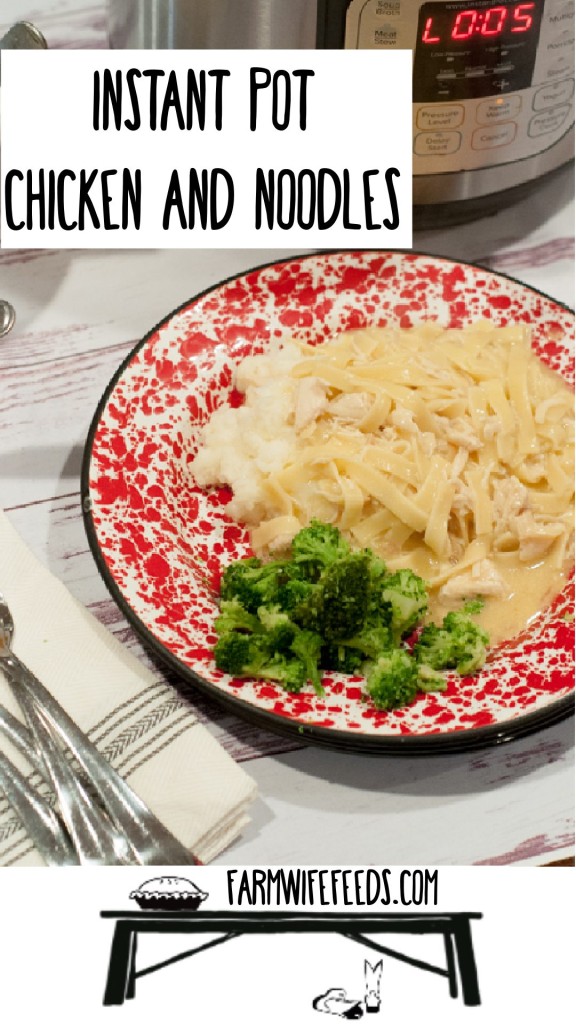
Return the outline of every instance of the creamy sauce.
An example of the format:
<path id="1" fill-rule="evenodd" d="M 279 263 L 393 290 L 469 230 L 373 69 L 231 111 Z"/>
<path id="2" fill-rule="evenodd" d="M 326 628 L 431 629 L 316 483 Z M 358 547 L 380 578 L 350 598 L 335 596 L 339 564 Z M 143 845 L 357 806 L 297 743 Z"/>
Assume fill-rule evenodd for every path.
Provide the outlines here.
<path id="1" fill-rule="evenodd" d="M 500 574 L 509 589 L 508 596 L 501 598 L 487 597 L 482 611 L 473 617 L 489 634 L 491 646 L 512 638 L 524 630 L 531 620 L 549 606 L 557 595 L 563 589 L 568 577 L 568 570 L 559 570 L 551 567 L 546 561 L 533 566 L 501 564 L 496 556 L 494 560 Z M 463 602 L 441 602 L 433 595 L 431 599 L 431 615 L 437 621 L 441 620 L 445 613 L 452 608 L 462 607 Z"/>
<path id="2" fill-rule="evenodd" d="M 490 557 L 506 588 L 506 595 L 502 597 L 489 596 L 484 598 L 484 607 L 473 617 L 489 634 L 491 646 L 512 638 L 522 632 L 534 617 L 546 609 L 562 590 L 569 577 L 572 567 L 569 561 L 561 570 L 554 565 L 554 553 L 532 565 L 521 562 L 516 552 L 493 552 Z M 430 556 L 430 552 L 422 545 L 399 559 L 393 559 L 392 571 L 401 565 L 409 568 L 426 580 L 430 580 L 439 570 L 439 563 Z M 447 611 L 461 610 L 467 602 L 473 599 L 473 593 L 467 598 L 441 598 L 437 590 L 431 589 L 430 596 L 428 619 L 440 624 Z M 380 549 L 377 553 L 386 560 L 386 553 Z"/>

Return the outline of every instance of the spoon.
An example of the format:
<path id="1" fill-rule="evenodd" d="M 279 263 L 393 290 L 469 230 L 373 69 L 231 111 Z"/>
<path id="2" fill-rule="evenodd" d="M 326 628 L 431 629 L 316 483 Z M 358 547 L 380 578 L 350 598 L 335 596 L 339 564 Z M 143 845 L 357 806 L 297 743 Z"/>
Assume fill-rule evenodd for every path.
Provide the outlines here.
<path id="1" fill-rule="evenodd" d="M 7 300 L 0 299 L 0 338 L 1 338 L 8 334 L 14 325 L 16 317 L 15 311 L 12 305 Z"/>

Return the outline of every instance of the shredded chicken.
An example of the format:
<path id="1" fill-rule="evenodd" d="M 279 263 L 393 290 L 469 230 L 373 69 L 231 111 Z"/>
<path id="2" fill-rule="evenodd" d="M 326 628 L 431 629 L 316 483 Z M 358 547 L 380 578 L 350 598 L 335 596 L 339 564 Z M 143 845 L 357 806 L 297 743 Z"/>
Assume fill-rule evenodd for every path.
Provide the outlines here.
<path id="1" fill-rule="evenodd" d="M 318 377 L 308 377 L 301 379 L 298 383 L 295 391 L 294 412 L 294 425 L 297 432 L 301 430 L 316 420 L 326 407 L 327 403 L 326 398 L 327 387 Z"/>
<path id="2" fill-rule="evenodd" d="M 450 479 L 454 482 L 457 482 L 461 477 L 467 461 L 468 457 L 467 451 L 460 447 L 450 467 L 449 474 Z"/>
<path id="3" fill-rule="evenodd" d="M 564 524 L 556 522 L 538 522 L 531 512 L 526 511 L 519 515 L 515 523 L 519 541 L 519 559 L 523 562 L 535 562 L 544 557 L 552 545 L 565 531 Z"/>
<path id="4" fill-rule="evenodd" d="M 362 420 L 369 411 L 371 404 L 371 398 L 366 392 L 351 392 L 349 393 L 342 393 L 328 403 L 327 411 L 337 419 L 349 422 L 358 422 Z"/>
<path id="5" fill-rule="evenodd" d="M 478 435 L 470 423 L 462 417 L 456 417 L 453 419 L 442 418 L 442 433 L 449 442 L 454 445 L 469 451 L 476 450 L 482 447 L 482 442 Z"/>
<path id="6" fill-rule="evenodd" d="M 414 415 L 413 411 L 399 406 L 393 410 L 389 416 L 389 423 L 395 427 L 408 433 L 415 434 L 419 433 L 419 429 L 414 420 Z"/>
<path id="7" fill-rule="evenodd" d="M 502 429 L 500 419 L 496 416 L 487 416 L 483 425 L 483 432 L 484 440 L 487 441 L 493 440 L 494 438 Z"/>
<path id="8" fill-rule="evenodd" d="M 517 471 L 524 481 L 530 484 L 535 484 L 547 477 L 547 461 L 544 455 L 538 455 L 536 456 L 528 456 L 523 465 Z"/>
<path id="9" fill-rule="evenodd" d="M 490 559 L 482 559 L 474 564 L 470 571 L 451 578 L 440 590 L 438 595 L 442 598 L 465 598 L 479 596 L 485 596 L 504 597 L 507 591 L 503 580 Z"/>
<path id="10" fill-rule="evenodd" d="M 495 532 L 511 529 L 513 520 L 527 507 L 528 495 L 526 487 L 514 476 L 494 480 L 493 507 Z"/>
<path id="11" fill-rule="evenodd" d="M 475 498 L 473 492 L 467 484 L 461 479 L 454 480 L 455 486 L 454 496 L 452 502 L 452 507 L 453 511 L 460 514 L 464 514 L 468 512 L 473 512 L 475 505 Z"/>

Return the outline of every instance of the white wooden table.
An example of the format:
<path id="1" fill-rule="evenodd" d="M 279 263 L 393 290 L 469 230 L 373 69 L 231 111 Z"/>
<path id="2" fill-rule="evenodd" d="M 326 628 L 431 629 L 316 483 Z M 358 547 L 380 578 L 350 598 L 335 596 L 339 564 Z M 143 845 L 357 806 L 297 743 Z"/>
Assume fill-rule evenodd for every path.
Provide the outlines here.
<path id="1" fill-rule="evenodd" d="M 257 780 L 261 794 L 243 838 L 217 861 L 221 864 L 539 864 L 573 854 L 573 719 L 524 739 L 482 752 L 426 758 L 342 755 L 295 745 L 230 716 L 201 696 L 196 702 L 202 719 L 227 750 Z M 0 294 L 17 308 L 17 327 L 0 344 L 0 495 L 9 518 L 35 553 L 119 639 L 146 661 L 148 656 L 106 592 L 87 547 L 79 506 L 79 472 L 86 433 L 98 399 L 120 362 L 151 325 L 192 295 L 227 276 L 289 253 L 285 251 L 48 251 L 0 251 Z M 572 174 L 568 169 L 516 207 L 473 225 L 415 235 L 414 249 L 480 262 L 519 278 L 573 306 L 574 258 L 574 214 Z M 43 31 L 51 47 L 100 48 L 107 45 L 104 0 L 1 0 L 0 35 L 17 19 L 30 19 Z"/>

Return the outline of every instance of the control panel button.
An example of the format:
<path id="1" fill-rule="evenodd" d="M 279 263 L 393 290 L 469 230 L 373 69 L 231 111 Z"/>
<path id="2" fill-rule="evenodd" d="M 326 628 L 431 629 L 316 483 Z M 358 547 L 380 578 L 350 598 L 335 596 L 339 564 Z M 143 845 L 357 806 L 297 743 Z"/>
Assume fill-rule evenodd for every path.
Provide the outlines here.
<path id="1" fill-rule="evenodd" d="M 429 130 L 453 129 L 461 125 L 464 120 L 464 107 L 461 105 L 436 105 L 432 107 L 423 107 L 419 109 L 416 122 L 418 128 Z"/>
<path id="2" fill-rule="evenodd" d="M 398 32 L 395 26 L 391 25 L 383 25 L 385 26 L 380 26 L 374 30 L 374 44 L 379 47 L 386 46 L 384 47 L 396 48 L 397 44 Z"/>
<path id="3" fill-rule="evenodd" d="M 574 45 L 575 35 L 573 26 L 572 28 L 563 29 L 557 33 L 554 33 L 553 37 L 549 40 L 546 46 L 546 50 L 550 56 L 558 56 L 566 52 L 571 53 Z"/>
<path id="4" fill-rule="evenodd" d="M 575 14 L 573 0 L 550 0 L 547 15 L 544 22 L 546 25 L 546 22 L 554 28 L 569 25 L 574 22 Z"/>
<path id="5" fill-rule="evenodd" d="M 506 122 L 506 123 L 478 128 L 472 134 L 472 148 L 476 150 L 480 150 L 497 148 L 508 145 L 513 142 L 517 131 L 517 125 L 513 122 Z"/>
<path id="6" fill-rule="evenodd" d="M 476 112 L 476 119 L 479 124 L 485 125 L 503 121 L 507 121 L 517 116 L 521 110 L 522 100 L 520 96 L 516 95 L 510 95 L 506 97 L 499 97 L 487 100 L 479 103 Z"/>
<path id="7" fill-rule="evenodd" d="M 460 147 L 462 140 L 461 133 L 456 131 L 447 131 L 439 132 L 421 132 L 416 135 L 414 141 L 414 153 L 419 156 L 446 156 L 455 153 Z"/>
<path id="8" fill-rule="evenodd" d="M 570 55 L 558 58 L 546 68 L 546 77 L 549 79 L 562 78 L 573 71 L 573 62 L 571 54 Z"/>
<path id="9" fill-rule="evenodd" d="M 399 16 L 401 12 L 401 0 L 376 0 L 376 10 L 375 12 L 377 16 L 381 16 L 390 17 Z"/>
<path id="10" fill-rule="evenodd" d="M 571 109 L 570 105 L 565 105 L 554 109 L 537 114 L 531 120 L 528 126 L 528 133 L 529 137 L 534 138 L 550 133 L 558 131 L 567 119 Z"/>
<path id="11" fill-rule="evenodd" d="M 536 111 L 541 111 L 571 100 L 574 93 L 574 79 L 568 79 L 563 81 L 551 83 L 537 90 L 533 99 L 533 109 Z"/>
<path id="12" fill-rule="evenodd" d="M 573 0 L 567 0 L 567 2 L 559 2 L 548 7 L 543 22 L 543 30 L 541 42 L 541 65 L 545 73 L 544 77 L 549 81 L 560 78 L 564 78 L 573 74 L 575 10 Z"/>

